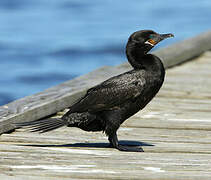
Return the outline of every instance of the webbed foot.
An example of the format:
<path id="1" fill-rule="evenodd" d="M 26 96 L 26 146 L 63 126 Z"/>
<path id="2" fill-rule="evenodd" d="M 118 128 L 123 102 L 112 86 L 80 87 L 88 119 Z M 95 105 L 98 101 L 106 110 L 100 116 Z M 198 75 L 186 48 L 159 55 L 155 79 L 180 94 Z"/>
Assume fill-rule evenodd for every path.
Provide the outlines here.
<path id="1" fill-rule="evenodd" d="M 134 146 L 120 145 L 118 141 L 118 139 L 116 133 L 114 133 L 111 137 L 110 135 L 108 139 L 110 143 L 110 147 L 116 148 L 117 149 L 121 151 L 132 152 L 144 152 L 144 151 L 141 146 Z"/>
<path id="2" fill-rule="evenodd" d="M 119 145 L 116 147 L 114 147 L 121 151 L 134 152 L 144 152 L 144 151 L 141 146 L 127 146 Z"/>

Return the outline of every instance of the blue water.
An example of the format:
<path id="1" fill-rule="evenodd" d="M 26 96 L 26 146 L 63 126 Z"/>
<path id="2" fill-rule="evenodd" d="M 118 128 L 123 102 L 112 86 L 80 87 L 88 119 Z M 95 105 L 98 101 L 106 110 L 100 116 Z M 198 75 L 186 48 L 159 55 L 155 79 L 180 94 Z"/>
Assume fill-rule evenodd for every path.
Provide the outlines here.
<path id="1" fill-rule="evenodd" d="M 90 1 L 80 0 L 0 0 L 0 105 L 1 105 L 22 97 L 33 94 L 60 83 L 91 71 L 103 65 L 116 65 L 126 61 L 124 53 L 124 48 L 128 37 L 132 32 L 142 29 L 152 29 L 161 33 L 175 33 L 175 38 L 163 42 L 158 46 L 160 47 L 194 36 L 201 32 L 211 29 L 211 0 L 179 0 L 175 1 L 169 0 L 151 0 L 147 1 L 139 0 L 94 0 Z"/>

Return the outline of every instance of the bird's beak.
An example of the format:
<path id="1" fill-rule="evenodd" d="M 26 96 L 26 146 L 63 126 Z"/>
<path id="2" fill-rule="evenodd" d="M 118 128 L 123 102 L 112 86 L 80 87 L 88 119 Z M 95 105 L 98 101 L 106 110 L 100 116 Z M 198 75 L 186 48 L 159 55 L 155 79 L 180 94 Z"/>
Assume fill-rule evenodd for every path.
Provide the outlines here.
<path id="1" fill-rule="evenodd" d="M 154 46 L 161 41 L 167 38 L 174 37 L 174 35 L 170 33 L 166 34 L 156 34 L 152 36 L 152 38 L 146 41 L 145 44 L 150 44 L 148 45 Z"/>
<path id="2" fill-rule="evenodd" d="M 163 40 L 167 38 L 174 37 L 174 35 L 170 33 L 166 34 L 160 34 L 160 39 Z"/>

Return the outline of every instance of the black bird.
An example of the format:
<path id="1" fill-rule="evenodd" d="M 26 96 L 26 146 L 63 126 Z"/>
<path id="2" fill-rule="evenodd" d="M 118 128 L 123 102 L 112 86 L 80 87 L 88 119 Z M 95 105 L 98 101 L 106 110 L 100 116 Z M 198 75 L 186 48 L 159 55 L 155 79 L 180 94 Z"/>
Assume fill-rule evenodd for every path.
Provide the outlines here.
<path id="1" fill-rule="evenodd" d="M 173 34 L 159 34 L 151 30 L 142 30 L 133 33 L 129 38 L 126 48 L 126 54 L 129 62 L 132 66 L 133 70 L 124 73 L 111 78 L 88 90 L 85 96 L 69 108 L 69 111 L 60 119 L 45 119 L 22 123 L 18 123 L 18 127 L 26 126 L 30 126 L 33 133 L 37 131 L 43 133 L 63 126 L 76 127 L 86 131 L 103 131 L 108 137 L 111 146 L 122 151 L 143 151 L 141 147 L 124 146 L 119 144 L 116 133 L 121 124 L 127 119 L 145 107 L 157 93 L 163 84 L 165 74 L 165 70 L 161 61 L 157 56 L 151 54 L 147 54 L 156 44 L 165 39 L 173 36 Z"/>

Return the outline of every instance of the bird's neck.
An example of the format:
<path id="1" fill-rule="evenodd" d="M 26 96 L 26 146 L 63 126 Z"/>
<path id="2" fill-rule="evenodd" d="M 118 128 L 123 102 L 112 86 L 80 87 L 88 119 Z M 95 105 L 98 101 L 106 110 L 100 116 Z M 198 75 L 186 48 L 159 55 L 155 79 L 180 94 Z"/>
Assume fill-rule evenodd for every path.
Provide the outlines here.
<path id="1" fill-rule="evenodd" d="M 157 68 L 161 68 L 163 67 L 162 63 L 159 58 L 151 54 L 147 54 L 147 52 L 152 48 L 147 49 L 143 46 L 139 46 L 131 44 L 127 44 L 126 53 L 129 63 L 131 64 L 134 69 L 140 69 L 157 70 Z"/>

